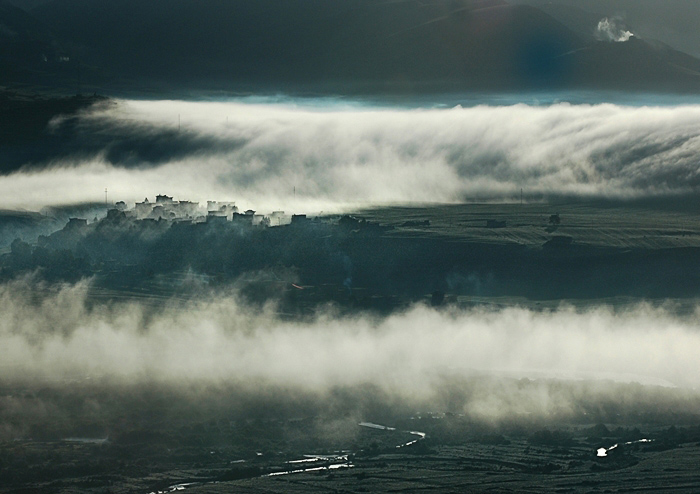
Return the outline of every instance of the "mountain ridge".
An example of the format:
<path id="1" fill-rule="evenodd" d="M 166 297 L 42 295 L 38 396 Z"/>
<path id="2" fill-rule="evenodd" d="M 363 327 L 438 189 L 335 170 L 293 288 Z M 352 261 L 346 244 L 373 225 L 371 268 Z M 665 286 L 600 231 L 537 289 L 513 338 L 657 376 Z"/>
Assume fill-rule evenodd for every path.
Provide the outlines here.
<path id="1" fill-rule="evenodd" d="M 385 92 L 426 92 L 452 90 L 609 89 L 691 91 L 700 90 L 700 62 L 689 55 L 633 37 L 624 43 L 591 41 L 542 10 L 530 5 L 512 5 L 500 0 L 455 0 L 411 1 L 348 0 L 338 3 L 321 0 L 150 0 L 116 0 L 107 3 L 94 0 L 55 0 L 39 5 L 30 12 L 37 22 L 45 24 L 77 67 L 62 79 L 67 87 L 79 85 L 115 90 L 125 87 L 137 90 L 151 88 L 297 91 L 306 89 L 324 93 Z"/>

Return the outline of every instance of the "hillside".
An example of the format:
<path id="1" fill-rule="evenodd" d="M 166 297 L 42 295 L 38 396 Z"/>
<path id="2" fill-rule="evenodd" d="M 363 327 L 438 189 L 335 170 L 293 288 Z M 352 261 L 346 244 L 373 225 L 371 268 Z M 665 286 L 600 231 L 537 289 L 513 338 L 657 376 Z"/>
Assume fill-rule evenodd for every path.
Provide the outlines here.
<path id="1" fill-rule="evenodd" d="M 700 62 L 689 56 L 636 38 L 626 43 L 601 42 L 563 24 L 538 8 L 525 5 L 510 5 L 500 0 L 433 1 L 426 3 L 407 1 L 348 0 L 341 3 L 318 0 L 199 0 L 119 0 L 108 2 L 89 0 L 53 0 L 30 11 L 37 21 L 48 26 L 69 52 L 68 58 L 84 67 L 102 68 L 106 75 L 99 78 L 84 68 L 83 81 L 109 90 L 200 89 L 313 91 L 329 93 L 378 92 L 425 92 L 449 90 L 503 90 L 570 88 L 697 90 Z"/>

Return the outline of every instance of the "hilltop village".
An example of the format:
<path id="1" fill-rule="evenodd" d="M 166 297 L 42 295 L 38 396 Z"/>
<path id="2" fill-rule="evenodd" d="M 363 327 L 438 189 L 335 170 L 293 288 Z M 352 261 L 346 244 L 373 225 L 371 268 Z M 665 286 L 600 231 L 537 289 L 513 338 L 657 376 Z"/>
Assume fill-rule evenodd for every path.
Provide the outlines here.
<path id="1" fill-rule="evenodd" d="M 300 225 L 312 222 L 305 214 L 296 214 L 288 215 L 283 211 L 275 211 L 268 215 L 262 215 L 251 209 L 241 212 L 234 202 L 208 201 L 204 207 L 199 203 L 186 200 L 179 201 L 168 195 L 157 195 L 152 203 L 147 197 L 141 202 L 136 202 L 130 210 L 124 201 L 116 202 L 112 208 L 107 209 L 105 216 L 100 219 L 96 217 L 92 220 L 81 217 L 70 217 L 64 228 L 49 235 L 39 236 L 37 243 L 39 247 L 73 250 L 81 246 L 85 248 L 85 240 L 104 237 L 118 243 L 126 236 L 137 235 L 141 241 L 148 242 L 172 229 L 182 235 L 196 235 L 205 233 L 210 236 L 225 232 L 229 229 L 238 231 L 240 235 L 248 235 L 272 226 Z M 356 226 L 363 227 L 370 224 L 347 216 L 338 222 L 336 218 L 314 218 L 313 223 L 330 225 L 335 223 L 346 224 L 350 221 Z M 100 257 L 98 252 L 92 250 L 91 255 Z M 138 250 L 138 245 L 132 245 L 132 250 Z"/>
<path id="2" fill-rule="evenodd" d="M 280 210 L 262 216 L 251 210 L 240 212 L 234 202 L 207 201 L 206 208 L 192 201 L 177 201 L 166 195 L 157 195 L 155 201 L 138 202 L 130 210 L 124 202 L 117 202 L 102 219 L 70 218 L 62 229 L 48 235 L 40 235 L 35 246 L 17 239 L 11 244 L 11 252 L 2 259 L 0 274 L 6 279 L 31 271 L 49 281 L 75 281 L 88 277 L 102 290 L 164 296 L 202 290 L 233 283 L 252 302 L 293 298 L 292 306 L 332 301 L 356 301 L 358 296 L 374 304 L 385 305 L 387 298 L 353 284 L 354 277 L 364 272 L 356 270 L 354 258 L 369 260 L 372 256 L 372 242 L 364 242 L 371 237 L 378 238 L 392 228 L 347 215 L 309 218 L 303 214 L 289 215 Z"/>
<path id="3" fill-rule="evenodd" d="M 277 211 L 268 216 L 259 215 L 253 210 L 247 210 L 241 213 L 234 202 L 207 201 L 206 211 L 200 207 L 199 203 L 185 200 L 175 201 L 172 196 L 162 195 L 157 195 L 154 202 L 150 202 L 146 197 L 143 202 L 136 202 L 133 209 L 128 210 L 125 202 L 121 201 L 117 202 L 114 208 L 108 211 L 108 217 L 114 218 L 121 217 L 140 220 L 165 220 L 194 223 L 232 221 L 242 224 L 266 226 L 270 226 L 270 216 L 279 219 L 285 215 L 284 211 Z M 305 215 L 294 215 L 295 222 L 305 217 Z"/>
<path id="4" fill-rule="evenodd" d="M 0 279 L 9 280 L 30 274 L 52 284 L 90 279 L 92 288 L 107 297 L 155 297 L 165 300 L 173 296 L 200 296 L 210 290 L 233 288 L 252 305 L 276 301 L 289 313 L 299 313 L 327 303 L 353 308 L 390 311 L 421 301 L 432 305 L 473 304 L 504 297 L 535 304 L 549 300 L 624 297 L 665 298 L 700 294 L 700 273 L 687 268 L 700 262 L 700 249 L 694 247 L 696 236 L 681 232 L 645 237 L 649 232 L 644 223 L 615 233 L 633 243 L 604 246 L 578 239 L 596 239 L 598 223 L 591 223 L 587 213 L 552 214 L 546 206 L 495 205 L 491 206 L 450 206 L 429 217 L 421 210 L 386 209 L 369 213 L 369 219 L 347 215 L 309 217 L 277 211 L 262 216 L 253 210 L 240 211 L 235 203 L 207 201 L 206 206 L 162 195 L 136 203 L 132 209 L 120 201 L 100 219 L 70 218 L 60 230 L 38 237 L 36 242 L 16 239 L 0 260 Z"/>

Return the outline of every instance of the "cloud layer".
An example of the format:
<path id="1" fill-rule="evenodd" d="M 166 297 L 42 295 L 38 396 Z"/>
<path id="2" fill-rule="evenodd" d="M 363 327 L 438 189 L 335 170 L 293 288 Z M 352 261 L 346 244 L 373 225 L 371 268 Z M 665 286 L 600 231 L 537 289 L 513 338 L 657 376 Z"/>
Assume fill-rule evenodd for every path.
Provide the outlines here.
<path id="1" fill-rule="evenodd" d="M 277 316 L 272 306 L 262 312 L 244 308 L 233 294 L 219 294 L 186 303 L 174 302 L 157 309 L 138 303 L 92 304 L 87 297 L 87 284 L 68 285 L 48 292 L 45 286 L 26 279 L 0 286 L 0 364 L 4 381 L 58 383 L 66 380 L 87 378 L 125 384 L 162 383 L 267 383 L 322 393 L 338 386 L 356 386 L 370 383 L 399 396 L 429 396 L 442 378 L 490 375 L 512 378 L 540 378 L 609 380 L 667 386 L 696 387 L 700 385 L 696 350 L 700 344 L 700 312 L 680 316 L 667 309 L 641 304 L 630 309 L 616 311 L 603 307 L 579 310 L 565 306 L 553 311 L 537 311 L 521 308 L 438 311 L 420 305 L 382 319 L 367 316 L 339 317 L 328 311 L 305 321 L 290 321 Z"/>
<path id="2" fill-rule="evenodd" d="M 700 106 L 630 107 L 610 104 L 529 106 L 524 104 L 445 109 L 400 109 L 308 101 L 307 105 L 162 101 L 121 101 L 82 115 L 77 121 L 56 120 L 52 131 L 62 133 L 70 125 L 75 131 L 64 154 L 43 165 L 35 163 L 0 180 L 0 207 L 38 207 L 50 204 L 103 200 L 106 186 L 113 200 L 137 201 L 160 192 L 191 200 L 231 200 L 260 211 L 277 209 L 318 211 L 394 202 L 450 202 L 517 198 L 522 188 L 526 197 L 566 196 L 621 199 L 697 193 L 700 183 L 697 159 L 700 153 Z"/>

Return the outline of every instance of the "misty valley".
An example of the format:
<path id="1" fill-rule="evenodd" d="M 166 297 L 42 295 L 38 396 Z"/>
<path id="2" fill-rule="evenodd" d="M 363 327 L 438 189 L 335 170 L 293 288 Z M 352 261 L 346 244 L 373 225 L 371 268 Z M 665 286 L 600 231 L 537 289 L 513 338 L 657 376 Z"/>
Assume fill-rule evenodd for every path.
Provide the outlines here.
<path id="1" fill-rule="evenodd" d="M 700 2 L 671 0 L 0 0 L 0 493 L 385 493 L 529 493 L 697 492 L 700 481 Z"/>
<path id="2" fill-rule="evenodd" d="M 112 492 L 350 490 L 358 492 L 427 489 L 446 491 L 480 490 L 486 481 L 497 490 L 527 490 L 535 486 L 576 491 L 610 487 L 692 485 L 698 481 L 693 465 L 700 451 L 697 381 L 697 298 L 700 231 L 697 213 L 667 203 L 667 212 L 648 204 L 571 202 L 502 203 L 380 207 L 345 213 L 309 215 L 291 212 L 240 212 L 233 201 L 194 202 L 160 194 L 154 200 L 46 208 L 40 213 L 3 213 L 4 253 L 1 259 L 2 349 L 2 474 L 6 492 L 22 489 Z"/>

